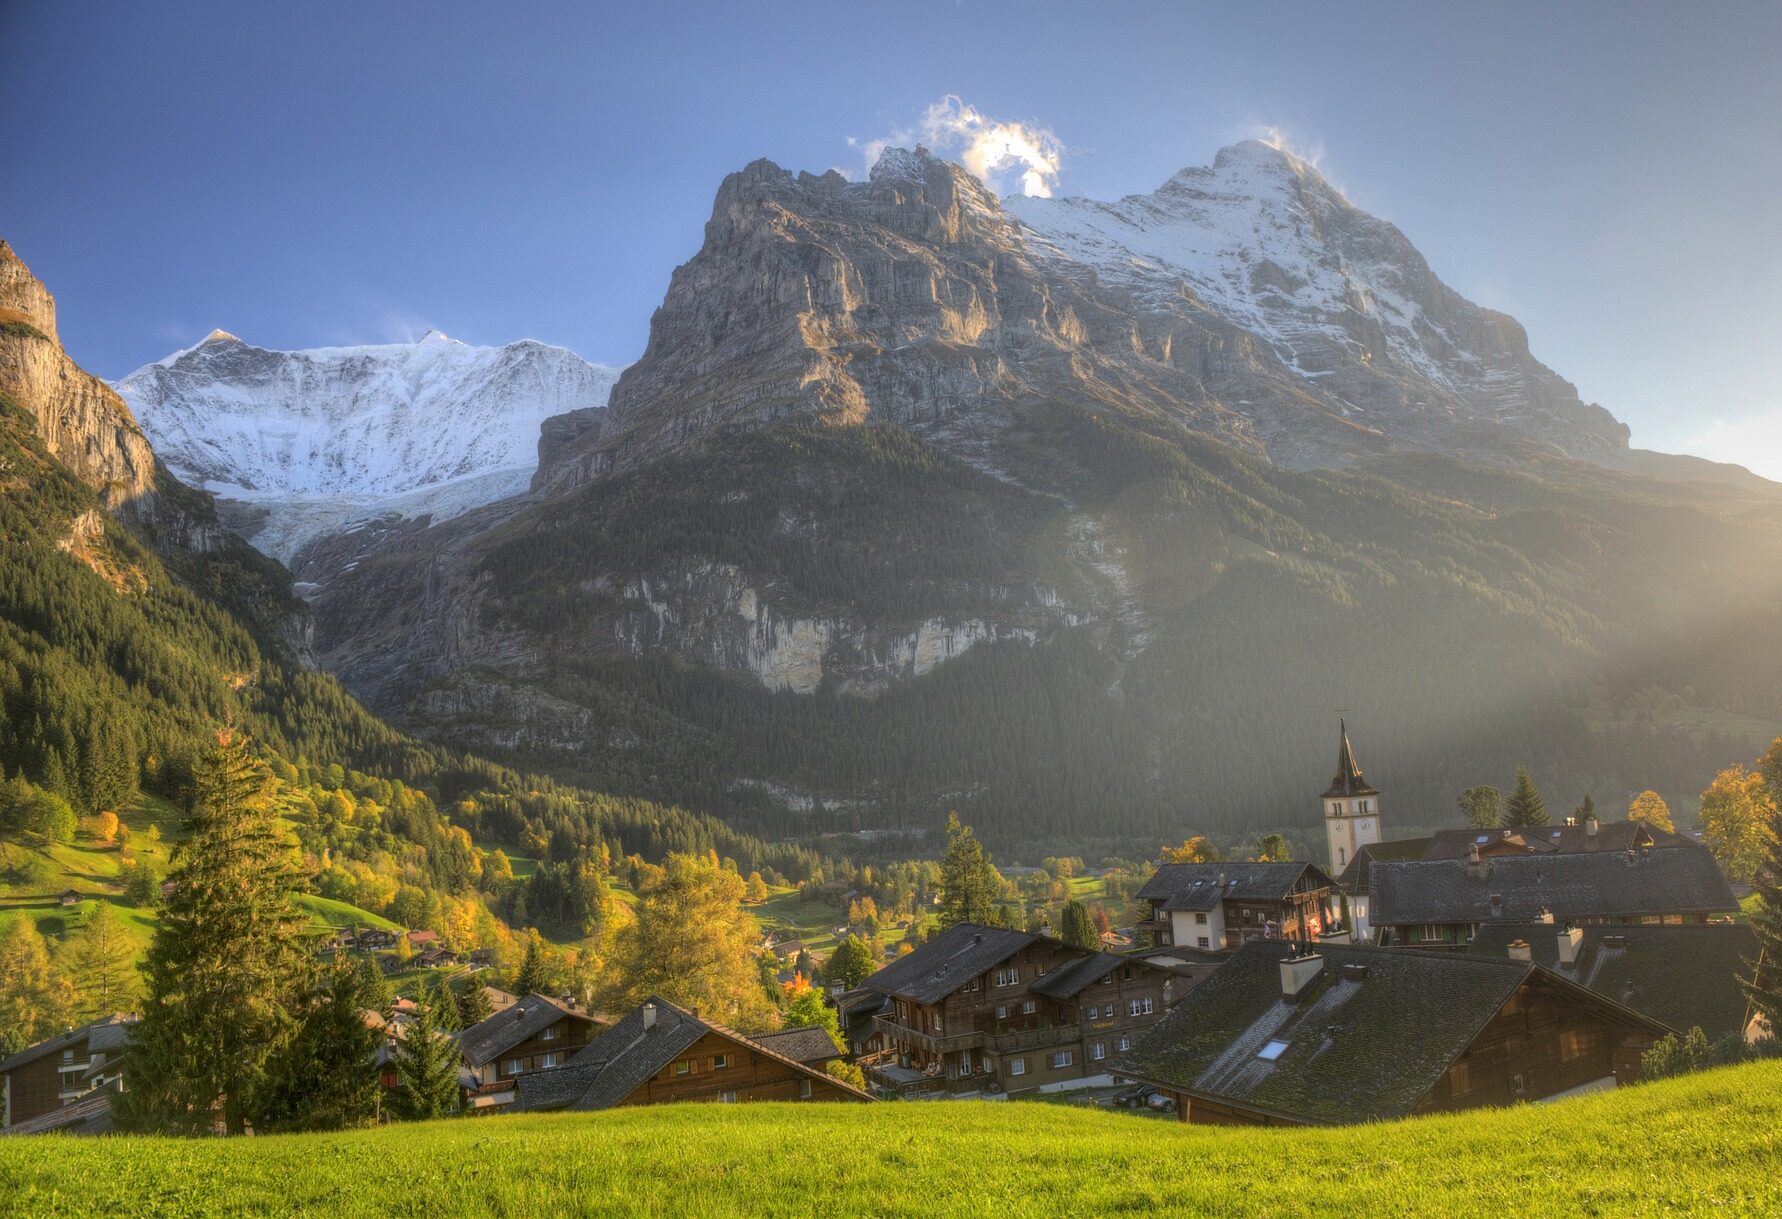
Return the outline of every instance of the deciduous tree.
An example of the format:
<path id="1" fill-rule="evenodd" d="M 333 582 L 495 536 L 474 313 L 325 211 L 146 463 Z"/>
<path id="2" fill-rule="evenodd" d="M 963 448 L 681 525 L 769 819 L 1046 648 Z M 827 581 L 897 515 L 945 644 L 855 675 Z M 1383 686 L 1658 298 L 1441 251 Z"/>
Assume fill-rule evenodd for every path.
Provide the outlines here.
<path id="1" fill-rule="evenodd" d="M 871 949 L 858 935 L 850 934 L 838 946 L 824 967 L 825 980 L 832 985 L 839 984 L 850 990 L 856 987 L 875 971 Z"/>
<path id="2" fill-rule="evenodd" d="M 1736 765 L 1721 771 L 1702 793 L 1700 819 L 1703 839 L 1730 879 L 1737 883 L 1750 883 L 1764 859 L 1778 810 L 1761 773 Z"/>
<path id="3" fill-rule="evenodd" d="M 1630 803 L 1627 814 L 1627 821 L 1643 822 L 1657 829 L 1674 833 L 1674 826 L 1668 806 L 1661 796 L 1654 790 L 1645 790 L 1638 794 Z"/>
<path id="4" fill-rule="evenodd" d="M 1180 846 L 1164 846 L 1161 850 L 1161 859 L 1163 863 L 1196 863 L 1217 862 L 1222 859 L 1222 855 L 1206 836 L 1193 836 L 1184 840 Z"/>
<path id="5" fill-rule="evenodd" d="M 52 965 L 46 942 L 28 915 L 16 914 L 0 936 L 0 1037 L 14 1042 L 12 1050 L 23 1048 L 59 1031 L 64 1026 L 66 997 L 69 989 L 63 976 Z"/>
<path id="6" fill-rule="evenodd" d="M 1256 846 L 1256 859 L 1260 862 L 1283 862 L 1290 861 L 1292 857 L 1292 848 L 1284 836 L 1278 833 L 1270 833 L 1259 839 Z"/>
<path id="7" fill-rule="evenodd" d="M 1498 790 L 1492 785 L 1475 785 L 1467 788 L 1460 794 L 1458 803 L 1461 814 L 1469 828 L 1486 829 L 1498 828 L 1502 822 L 1502 797 Z"/>

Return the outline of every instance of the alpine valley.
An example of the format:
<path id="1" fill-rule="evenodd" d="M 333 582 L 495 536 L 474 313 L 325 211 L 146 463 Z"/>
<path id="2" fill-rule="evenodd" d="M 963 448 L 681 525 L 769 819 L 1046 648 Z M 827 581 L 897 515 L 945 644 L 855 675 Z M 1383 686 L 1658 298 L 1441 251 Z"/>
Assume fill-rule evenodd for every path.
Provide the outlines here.
<path id="1" fill-rule="evenodd" d="M 45 431 L 125 505 L 174 476 L 218 494 L 221 520 L 296 578 L 294 658 L 329 671 L 401 732 L 591 788 L 682 805 L 769 837 L 935 827 L 952 808 L 1005 849 L 1163 840 L 1192 826 L 1230 832 L 1311 826 L 1316 775 L 1338 709 L 1353 708 L 1403 827 L 1450 822 L 1457 778 L 1501 782 L 1517 765 L 1611 805 L 1647 785 L 1685 802 L 1723 762 L 1774 737 L 1782 666 L 1782 488 L 1732 467 L 1629 448 L 1627 429 L 1533 357 L 1520 324 L 1458 296 L 1393 225 L 1356 209 L 1304 160 L 1252 141 L 1120 202 L 995 196 L 963 168 L 921 150 L 889 149 L 863 182 L 753 163 L 722 182 L 699 251 L 673 274 L 641 357 L 620 375 L 538 342 L 475 349 L 434 334 L 414 344 L 277 353 L 220 332 L 116 383 L 129 411 L 106 423 L 108 442 Z"/>

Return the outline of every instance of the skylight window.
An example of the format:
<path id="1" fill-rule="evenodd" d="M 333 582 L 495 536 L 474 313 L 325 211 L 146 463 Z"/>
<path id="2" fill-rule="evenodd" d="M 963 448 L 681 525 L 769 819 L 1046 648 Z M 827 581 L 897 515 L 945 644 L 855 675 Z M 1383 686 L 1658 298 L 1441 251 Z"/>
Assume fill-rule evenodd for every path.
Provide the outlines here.
<path id="1" fill-rule="evenodd" d="M 1280 1040 L 1269 1040 L 1258 1054 L 1258 1058 L 1271 1062 L 1277 1060 L 1289 1046 L 1288 1042 Z"/>
<path id="2" fill-rule="evenodd" d="M 1478 835 L 1475 840 L 1476 843 L 1482 845 L 1488 843 L 1490 840 L 1488 835 Z"/>

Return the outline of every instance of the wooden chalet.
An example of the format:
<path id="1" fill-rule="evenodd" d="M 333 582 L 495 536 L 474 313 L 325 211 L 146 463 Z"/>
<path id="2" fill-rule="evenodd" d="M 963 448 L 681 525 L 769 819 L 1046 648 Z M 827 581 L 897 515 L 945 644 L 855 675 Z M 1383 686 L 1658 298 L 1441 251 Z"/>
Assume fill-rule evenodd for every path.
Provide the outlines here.
<path id="1" fill-rule="evenodd" d="M 1151 905 L 1151 916 L 1137 926 L 1151 932 L 1157 945 L 1215 950 L 1234 949 L 1253 939 L 1315 940 L 1337 927 L 1338 915 L 1332 904 L 1332 881 L 1323 871 L 1310 863 L 1232 863 L 1163 864 L 1136 896 Z"/>
<path id="2" fill-rule="evenodd" d="M 0 1080 L 4 1081 L 5 1101 L 0 1113 L 0 1129 L 50 1129 L 77 1122 L 88 1133 L 109 1128 L 108 1120 L 94 1124 L 99 1111 L 91 1103 L 78 1115 L 61 1112 L 98 1095 L 108 1113 L 110 1092 L 122 1088 L 122 1056 L 135 1018 L 115 1013 L 22 1050 L 0 1061 Z M 57 1121 L 57 1114 L 69 1121 Z"/>
<path id="3" fill-rule="evenodd" d="M 755 1037 L 738 1033 L 659 998 L 651 998 L 585 1047 L 562 1069 L 528 1074 L 518 1081 L 515 1111 L 548 1110 L 594 1111 L 622 1106 L 687 1102 L 808 1101 L 872 1101 L 870 1095 L 768 1044 L 777 1034 Z M 810 1049 L 784 1040 L 781 1049 Z"/>
<path id="4" fill-rule="evenodd" d="M 1243 947 L 1210 979 L 1190 993 L 1117 1067 L 1122 1074 L 1154 1085 L 1176 1100 L 1178 1120 L 1206 1124 L 1256 1125 L 1347 1124 L 1535 1100 L 1637 1080 L 1641 1053 L 1670 1030 L 1667 1026 L 1530 962 L 1463 954 L 1395 951 L 1345 945 L 1305 946 L 1259 940 Z"/>
<path id="5" fill-rule="evenodd" d="M 1485 858 L 1533 854 L 1560 854 L 1620 852 L 1696 844 L 1689 837 L 1635 821 L 1603 822 L 1593 817 L 1579 824 L 1478 829 L 1454 829 L 1435 832 L 1421 858 L 1432 860 L 1468 858 L 1475 850 Z"/>
<path id="6" fill-rule="evenodd" d="M 872 1018 L 887 1048 L 860 1063 L 878 1085 L 904 1093 L 998 1094 L 1069 1088 L 1111 1081 L 1111 1061 L 1158 1020 L 1183 986 L 1170 970 L 1138 959 L 1080 949 L 1041 935 L 973 924 L 959 924 L 889 964 L 866 980 L 862 988 L 888 997 L 891 1007 Z"/>
<path id="7" fill-rule="evenodd" d="M 514 1101 L 516 1079 L 534 1073 L 564 1067 L 601 1029 L 594 1015 L 550 997 L 534 993 L 455 1034 L 467 1076 L 466 1109 L 485 1109 L 509 1105 Z"/>
<path id="8" fill-rule="evenodd" d="M 1766 1033 L 1740 979 L 1749 979 L 1760 949 L 1750 924 L 1680 925 L 1604 925 L 1565 927 L 1548 921 L 1525 924 L 1500 923 L 1483 925 L 1469 946 L 1469 952 L 1489 957 L 1507 957 L 1532 962 L 1683 1033 L 1699 1026 L 1711 1041 L 1736 1033 L 1753 1042 Z"/>
<path id="9" fill-rule="evenodd" d="M 1463 949 L 1483 925 L 1492 923 L 1537 921 L 1550 917 L 1561 924 L 1697 924 L 1738 911 L 1738 902 L 1711 853 L 1699 845 L 1685 844 L 1662 849 L 1485 857 L 1476 852 L 1463 859 L 1375 862 L 1369 872 L 1370 918 L 1377 945 Z"/>

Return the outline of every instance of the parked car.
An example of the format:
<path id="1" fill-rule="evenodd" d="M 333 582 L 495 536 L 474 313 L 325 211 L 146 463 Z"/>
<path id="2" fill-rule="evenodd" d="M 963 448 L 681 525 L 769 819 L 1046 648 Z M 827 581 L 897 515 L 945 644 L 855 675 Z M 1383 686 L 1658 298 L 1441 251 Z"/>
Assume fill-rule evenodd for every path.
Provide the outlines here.
<path id="1" fill-rule="evenodd" d="M 1135 1110 L 1143 1108 L 1153 1099 L 1161 1095 L 1155 1087 L 1141 1084 L 1130 1087 L 1116 1094 L 1112 1100 L 1117 1106 Z"/>

